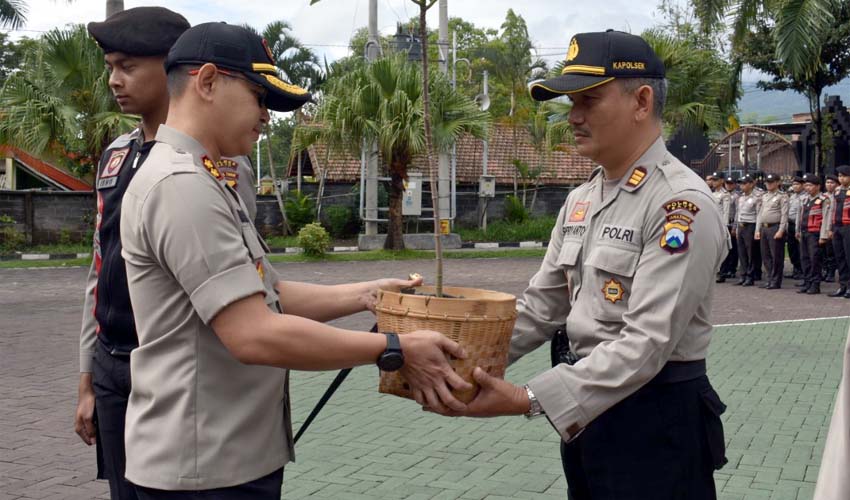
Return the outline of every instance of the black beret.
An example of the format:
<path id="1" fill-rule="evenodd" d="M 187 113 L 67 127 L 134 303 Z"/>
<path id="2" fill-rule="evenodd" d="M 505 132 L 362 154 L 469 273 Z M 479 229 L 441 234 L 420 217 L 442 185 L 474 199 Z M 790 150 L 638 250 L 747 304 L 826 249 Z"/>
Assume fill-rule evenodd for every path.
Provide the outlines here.
<path id="1" fill-rule="evenodd" d="M 190 26 L 189 22 L 181 15 L 163 7 L 136 7 L 116 13 L 103 22 L 90 22 L 87 26 L 89 32 L 105 53 L 120 52 L 134 56 L 151 56 L 166 55 L 174 43 Z"/>
<path id="2" fill-rule="evenodd" d="M 803 181 L 804 183 L 808 183 L 820 185 L 821 181 L 820 177 L 814 174 L 813 174 L 808 173 L 803 176 Z"/>
<path id="3" fill-rule="evenodd" d="M 839 182 L 837 175 L 833 174 L 829 174 L 825 176 L 827 180 L 832 180 L 836 182 Z"/>
<path id="4" fill-rule="evenodd" d="M 850 176 L 850 166 L 846 165 L 841 165 L 836 168 L 836 172 L 841 175 Z"/>

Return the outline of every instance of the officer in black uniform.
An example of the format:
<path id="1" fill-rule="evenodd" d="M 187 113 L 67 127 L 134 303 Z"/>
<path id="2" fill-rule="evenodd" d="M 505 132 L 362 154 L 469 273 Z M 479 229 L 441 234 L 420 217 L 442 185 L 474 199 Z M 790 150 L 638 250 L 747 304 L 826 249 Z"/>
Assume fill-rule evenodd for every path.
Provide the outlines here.
<path id="1" fill-rule="evenodd" d="M 834 196 L 832 212 L 833 216 L 831 233 L 833 246 L 839 277 L 840 287 L 829 297 L 837 297 L 850 298 L 850 166 L 843 165 L 836 168 L 839 184 Z"/>
<path id="2" fill-rule="evenodd" d="M 125 190 L 152 148 L 156 131 L 167 115 L 168 97 L 163 62 L 171 46 L 190 25 L 183 16 L 162 7 L 139 7 L 117 13 L 105 21 L 88 23 L 88 31 L 101 47 L 110 76 L 109 85 L 122 112 L 141 115 L 139 128 L 114 140 L 103 153 L 96 174 L 97 213 L 94 243 L 94 256 L 87 283 L 80 343 L 80 371 L 79 400 L 75 418 L 75 429 L 86 444 L 97 444 L 98 479 L 109 479 L 111 499 L 137 499 L 133 486 L 125 480 L 124 420 L 130 388 L 129 354 L 138 344 L 128 289 L 119 228 L 122 200 Z"/>
<path id="3" fill-rule="evenodd" d="M 804 187 L 809 193 L 809 197 L 803 206 L 798 221 L 800 232 L 798 237 L 801 243 L 801 257 L 804 274 L 804 281 L 800 286 L 798 293 L 812 294 L 819 294 L 822 275 L 823 248 L 828 242 L 828 233 L 830 229 L 830 198 L 821 192 L 821 180 L 817 175 L 807 174 L 803 177 Z"/>
<path id="4" fill-rule="evenodd" d="M 837 269 L 837 263 L 833 246 L 831 242 L 832 237 L 830 232 L 829 240 L 823 249 L 823 281 L 830 283 L 834 282 Z M 828 215 L 830 219 L 830 225 L 832 222 L 832 209 L 834 206 L 834 200 L 837 189 L 839 185 L 839 177 L 835 174 L 826 174 L 825 191 L 824 195 L 829 198 L 831 211 Z"/>

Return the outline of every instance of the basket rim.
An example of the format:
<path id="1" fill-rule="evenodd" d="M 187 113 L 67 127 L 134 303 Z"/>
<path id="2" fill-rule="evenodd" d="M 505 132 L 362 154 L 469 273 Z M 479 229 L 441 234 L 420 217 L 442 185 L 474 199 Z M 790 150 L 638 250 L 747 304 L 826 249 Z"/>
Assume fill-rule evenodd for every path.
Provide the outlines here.
<path id="1" fill-rule="evenodd" d="M 490 302 L 505 302 L 516 301 L 516 296 L 505 292 L 468 287 L 444 286 L 442 291 L 454 295 L 476 295 L 472 297 L 440 297 L 425 295 L 406 294 L 392 290 L 380 289 L 379 294 L 385 294 L 391 296 L 401 296 L 420 299 L 429 299 L 433 301 L 459 302 L 463 301 L 482 300 Z M 416 291 L 423 291 L 427 293 L 435 293 L 436 286 L 426 285 L 415 287 Z"/>

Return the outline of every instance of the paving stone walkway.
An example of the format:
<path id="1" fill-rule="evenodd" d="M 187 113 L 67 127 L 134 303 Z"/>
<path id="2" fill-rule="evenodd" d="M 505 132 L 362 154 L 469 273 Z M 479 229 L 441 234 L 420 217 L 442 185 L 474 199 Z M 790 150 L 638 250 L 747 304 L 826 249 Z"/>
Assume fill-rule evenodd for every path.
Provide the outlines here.
<path id="1" fill-rule="evenodd" d="M 566 489 L 558 454 L 558 437 L 545 420 L 527 421 L 520 417 L 482 420 L 449 419 L 421 412 L 413 402 L 376 393 L 377 371 L 365 366 L 355 370 L 297 447 L 297 462 L 287 467 L 283 499 L 347 500 L 352 499 L 566 499 Z M 769 291 L 725 285 L 717 286 L 712 317 L 715 322 L 736 324 L 716 329 L 709 359 L 710 377 L 729 409 L 724 417 L 730 463 L 716 475 L 721 499 L 811 499 L 841 366 L 841 354 L 848 330 L 848 318 L 762 324 L 740 324 L 756 321 L 847 316 L 847 300 L 797 295 L 792 289 Z M 84 269 L 50 269 L 42 270 L 0 270 L 0 499 L 108 499 L 107 483 L 94 480 L 94 449 L 84 446 L 72 430 L 77 381 L 77 348 Z M 446 262 L 446 272 L 458 283 L 519 294 L 539 264 L 539 259 L 477 259 Z M 277 265 L 288 278 L 329 284 L 383 276 L 401 276 L 412 270 L 430 270 L 431 262 L 397 262 L 327 263 Z M 294 415 L 298 426 L 333 377 L 333 373 L 296 373 L 293 378 Z M 507 379 L 522 383 L 548 365 L 546 348 L 527 356 L 508 370 Z M 349 328 L 369 328 L 372 319 L 363 313 L 338 323 Z"/>

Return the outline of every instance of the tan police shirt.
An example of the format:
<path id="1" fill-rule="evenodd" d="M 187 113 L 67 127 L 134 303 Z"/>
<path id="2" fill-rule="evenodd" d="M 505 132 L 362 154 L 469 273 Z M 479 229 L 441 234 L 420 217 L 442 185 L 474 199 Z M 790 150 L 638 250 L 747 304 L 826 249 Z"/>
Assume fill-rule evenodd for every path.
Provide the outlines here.
<path id="1" fill-rule="evenodd" d="M 287 370 L 244 364 L 232 356 L 208 324 L 226 306 L 245 297 L 262 293 L 270 310 L 281 312 L 274 287 L 277 279 L 266 257 L 267 247 L 257 234 L 237 194 L 226 183 L 213 177 L 214 166 L 203 147 L 190 137 L 163 124 L 143 170 L 137 173 L 123 198 L 121 234 L 131 299 L 135 314 L 140 346 L 131 353 L 132 390 L 126 416 L 126 478 L 137 485 L 166 490 L 209 489 L 237 485 L 262 477 L 284 466 L 293 456 L 287 389 Z"/>
<path id="2" fill-rule="evenodd" d="M 738 198 L 736 215 L 737 219 L 736 223 L 756 223 L 760 204 L 760 199 L 756 194 L 754 190 L 748 195 L 742 192 Z"/>
<path id="3" fill-rule="evenodd" d="M 842 378 L 838 390 L 821 463 L 813 500 L 847 500 L 850 496 L 850 330 L 845 347 Z"/>
<path id="4" fill-rule="evenodd" d="M 518 317 L 511 343 L 510 360 L 514 361 L 550 339 L 555 328 L 566 321 L 572 351 L 584 358 L 573 366 L 562 364 L 541 374 L 528 382 L 552 424 L 565 441 L 573 437 L 594 419 L 650 381 L 667 362 L 705 359 L 712 330 L 709 317 L 714 277 L 729 249 L 729 234 L 706 184 L 694 173 L 668 153 L 660 136 L 620 181 L 614 192 L 602 198 L 603 175 L 600 168 L 594 177 L 570 193 L 558 217 L 544 261 L 518 303 Z"/>
<path id="5" fill-rule="evenodd" d="M 756 231 L 759 232 L 763 229 L 762 224 L 779 224 L 779 231 L 785 232 L 787 230 L 789 209 L 789 201 L 787 195 L 778 190 L 772 192 L 768 191 L 762 196 L 756 220 Z"/>
<path id="6" fill-rule="evenodd" d="M 729 192 L 724 188 L 722 187 L 712 192 L 712 195 L 718 205 L 718 208 L 721 214 L 722 219 L 726 225 L 730 219 L 732 198 Z"/>

